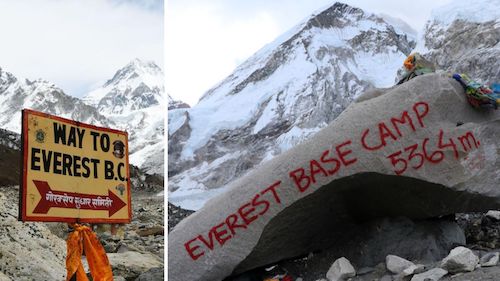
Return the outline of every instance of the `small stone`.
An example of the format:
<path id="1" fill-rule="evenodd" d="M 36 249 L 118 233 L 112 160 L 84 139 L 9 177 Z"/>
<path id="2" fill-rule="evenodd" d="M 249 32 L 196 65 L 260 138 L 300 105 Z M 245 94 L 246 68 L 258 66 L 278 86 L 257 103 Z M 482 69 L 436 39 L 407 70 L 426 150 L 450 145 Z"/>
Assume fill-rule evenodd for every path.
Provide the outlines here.
<path id="1" fill-rule="evenodd" d="M 344 257 L 341 257 L 334 262 L 328 271 L 326 276 L 329 281 L 338 281 L 353 277 L 356 275 L 356 272 L 349 260 Z"/>
<path id="2" fill-rule="evenodd" d="M 494 219 L 498 221 L 500 220 L 500 211 L 495 210 L 491 210 L 486 213 L 487 218 L 488 217 Z"/>
<path id="3" fill-rule="evenodd" d="M 360 269 L 357 272 L 357 274 L 358 276 L 367 274 L 372 272 L 375 271 L 375 268 L 371 267 L 364 267 Z"/>
<path id="4" fill-rule="evenodd" d="M 483 267 L 485 267 L 496 266 L 499 262 L 499 253 L 497 252 L 493 253 L 488 253 L 481 257 L 480 261 L 480 265 Z"/>
<path id="5" fill-rule="evenodd" d="M 441 268 L 435 268 L 428 271 L 418 274 L 414 275 L 411 280 L 412 281 L 436 281 L 440 279 L 448 273 L 449 272 Z"/>
<path id="6" fill-rule="evenodd" d="M 473 271 L 478 263 L 479 259 L 471 250 L 465 247 L 460 246 L 455 248 L 451 250 L 450 254 L 442 260 L 441 265 L 442 268 L 445 269 L 451 273 L 456 273 L 469 271 Z"/>
<path id="7" fill-rule="evenodd" d="M 424 265 L 419 264 L 417 265 L 413 265 L 409 267 L 404 270 L 403 269 L 402 275 L 405 276 L 409 276 L 413 274 L 423 273 L 422 272 L 424 271 L 425 267 Z"/>
<path id="8" fill-rule="evenodd" d="M 385 275 L 378 280 L 380 281 L 393 281 L 393 279 L 391 275 L 385 274 L 387 275 Z"/>
<path id="9" fill-rule="evenodd" d="M 406 269 L 412 266 L 415 266 L 415 264 L 403 258 L 399 257 L 395 255 L 387 255 L 386 258 L 386 266 L 389 271 L 395 274 L 397 274 L 401 273 Z"/>

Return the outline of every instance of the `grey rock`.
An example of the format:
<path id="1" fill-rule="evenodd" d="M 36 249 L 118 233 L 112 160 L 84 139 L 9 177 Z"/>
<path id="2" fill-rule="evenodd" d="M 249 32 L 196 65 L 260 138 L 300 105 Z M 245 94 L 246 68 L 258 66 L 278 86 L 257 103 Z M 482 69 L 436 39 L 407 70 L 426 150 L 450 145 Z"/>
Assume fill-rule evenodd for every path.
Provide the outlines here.
<path id="1" fill-rule="evenodd" d="M 376 268 L 370 267 L 365 267 L 361 268 L 357 270 L 357 274 L 358 276 L 368 274 L 376 270 L 374 269 Z"/>
<path id="2" fill-rule="evenodd" d="M 141 281 L 164 280 L 164 267 L 159 267 L 155 268 L 152 268 L 145 272 L 140 275 L 135 281 Z"/>
<path id="3" fill-rule="evenodd" d="M 500 211 L 495 210 L 491 210 L 486 213 L 487 218 L 488 217 L 494 219 L 498 221 L 500 221 Z"/>
<path id="4" fill-rule="evenodd" d="M 483 267 L 496 266 L 499 262 L 499 253 L 497 252 L 493 252 L 495 253 L 488 253 L 484 255 L 480 258 L 480 265 Z"/>
<path id="5" fill-rule="evenodd" d="M 415 267 L 415 264 L 403 258 L 399 257 L 395 255 L 389 255 L 385 258 L 387 270 L 388 270 L 394 274 L 398 274 L 403 272 L 406 269 L 411 267 Z"/>
<path id="6" fill-rule="evenodd" d="M 378 280 L 381 281 L 393 281 L 393 276 L 387 274 L 383 276 Z"/>
<path id="7" fill-rule="evenodd" d="M 351 277 L 353 277 L 357 274 L 354 268 L 350 262 L 345 257 L 341 257 L 334 262 L 328 271 L 326 275 L 326 276 L 329 281 L 341 281 Z"/>
<path id="8" fill-rule="evenodd" d="M 425 266 L 420 264 L 416 265 L 413 265 L 403 270 L 402 275 L 405 276 L 409 276 L 414 274 L 418 274 L 424 272 L 425 270 Z"/>
<path id="9" fill-rule="evenodd" d="M 163 266 L 163 262 L 157 257 L 151 254 L 147 253 L 141 253 L 129 251 L 122 253 L 112 253 L 108 254 L 108 258 L 113 270 L 113 274 L 121 276 L 128 280 L 137 278 L 143 273 L 153 268 L 158 268 Z"/>
<path id="10" fill-rule="evenodd" d="M 500 76 L 500 64 L 497 59 L 500 55 L 500 50 L 498 47 L 498 38 L 500 38 L 500 27 L 498 24 L 499 20 L 480 23 L 459 19 L 449 24 L 443 24 L 437 20 L 431 20 L 427 22 L 424 32 L 424 44 L 429 50 L 424 56 L 432 61 L 441 69 L 452 72 L 467 73 L 470 77 L 488 85 L 493 82 Z"/>
<path id="11" fill-rule="evenodd" d="M 476 267 L 479 262 L 479 258 L 469 249 L 461 246 L 455 248 L 451 250 L 450 254 L 446 257 L 445 257 L 441 263 L 441 267 L 451 273 L 456 273 L 469 271 L 473 271 Z"/>
<path id="12" fill-rule="evenodd" d="M 449 273 L 445 270 L 441 268 L 435 268 L 428 271 L 418 274 L 414 275 L 411 279 L 411 281 L 437 281 L 447 274 Z"/>
<path id="13" fill-rule="evenodd" d="M 495 175 L 500 167 L 494 156 L 500 134 L 499 111 L 478 111 L 468 105 L 461 85 L 445 75 L 427 74 L 413 79 L 374 98 L 353 104 L 330 125 L 305 142 L 259 166 L 236 181 L 222 194 L 206 203 L 204 207 L 179 223 L 169 234 L 169 276 L 176 280 L 222 279 L 233 273 L 237 273 L 292 257 L 300 256 L 325 247 L 328 242 L 348 237 L 358 220 L 384 216 L 406 216 L 417 219 L 437 217 L 457 212 L 489 210 L 499 208 L 500 193 Z M 404 160 L 388 159 L 388 155 L 395 153 L 405 159 L 404 147 L 426 146 L 427 157 L 418 169 L 413 167 L 421 161 L 414 159 L 403 168 Z M 391 118 L 402 118 L 405 111 L 412 120 L 414 129 L 406 119 L 406 125 L 399 125 L 400 135 L 391 123 Z M 385 140 L 386 145 L 372 151 L 365 149 L 362 143 L 363 134 L 371 147 Z M 380 132 L 381 124 L 392 128 L 395 139 Z M 448 144 L 453 140 L 456 146 L 441 147 L 442 153 L 435 152 L 440 139 Z M 337 157 L 341 152 L 344 163 L 339 160 L 339 169 L 333 172 L 336 167 L 330 157 Z M 457 120 L 461 120 L 464 125 L 456 127 Z M 412 258 L 408 255 L 392 252 L 397 255 Z M 461 232 L 461 239 L 457 233 L 455 240 L 464 239 Z M 311 170 L 315 173 L 313 182 Z"/>

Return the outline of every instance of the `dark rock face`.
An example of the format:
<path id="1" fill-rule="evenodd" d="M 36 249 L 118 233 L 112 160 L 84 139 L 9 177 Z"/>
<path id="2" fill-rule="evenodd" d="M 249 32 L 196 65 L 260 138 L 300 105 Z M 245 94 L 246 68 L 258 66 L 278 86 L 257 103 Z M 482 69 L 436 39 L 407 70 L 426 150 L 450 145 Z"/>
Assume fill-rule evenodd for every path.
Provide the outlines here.
<path id="1" fill-rule="evenodd" d="M 457 220 L 460 225 L 464 230 L 468 244 L 476 248 L 483 249 L 496 249 L 500 248 L 500 221 L 494 218 L 487 216 L 483 213 L 473 213 L 469 214 L 457 214 Z"/>
<path id="2" fill-rule="evenodd" d="M 185 218 L 195 212 L 189 210 L 185 210 L 168 202 L 168 232 L 169 232 L 181 221 Z"/>

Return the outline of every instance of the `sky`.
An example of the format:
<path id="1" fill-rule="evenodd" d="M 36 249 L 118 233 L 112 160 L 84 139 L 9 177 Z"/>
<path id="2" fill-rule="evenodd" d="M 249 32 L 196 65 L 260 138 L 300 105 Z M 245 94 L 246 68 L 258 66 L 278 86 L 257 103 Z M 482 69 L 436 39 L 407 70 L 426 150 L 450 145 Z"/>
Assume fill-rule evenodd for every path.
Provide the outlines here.
<path id="1" fill-rule="evenodd" d="M 13 73 L 16 77 L 35 80 L 40 78 L 54 83 L 68 94 L 79 97 L 100 86 L 114 75 L 116 71 L 135 58 L 153 61 L 162 68 L 164 67 L 164 8 L 163 0 L 0 0 L 0 67 L 5 71 Z"/>
<path id="2" fill-rule="evenodd" d="M 193 106 L 205 92 L 229 75 L 236 67 L 266 44 L 271 42 L 280 35 L 307 18 L 311 14 L 329 6 L 336 2 L 331 0 L 254 0 L 250 1 L 236 0 L 167 0 L 165 9 L 166 59 L 166 92 L 175 99 L 184 101 Z M 405 0 L 344 0 L 343 2 L 363 9 L 368 12 L 377 13 L 382 13 L 404 20 L 417 31 L 421 30 L 429 16 L 432 9 L 450 3 L 452 0 L 421 0 L 417 2 Z"/>

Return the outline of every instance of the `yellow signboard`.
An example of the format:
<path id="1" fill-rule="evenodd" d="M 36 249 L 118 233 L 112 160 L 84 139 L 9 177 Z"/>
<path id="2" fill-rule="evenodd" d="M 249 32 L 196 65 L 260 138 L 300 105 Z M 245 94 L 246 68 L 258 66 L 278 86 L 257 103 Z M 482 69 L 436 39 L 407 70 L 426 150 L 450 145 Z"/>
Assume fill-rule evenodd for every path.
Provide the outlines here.
<path id="1" fill-rule="evenodd" d="M 22 136 L 23 159 L 21 196 L 20 221 L 84 222 L 91 223 L 129 223 L 131 219 L 131 201 L 128 156 L 128 134 L 121 131 L 94 126 L 35 111 L 24 109 L 22 120 L 23 127 Z"/>

